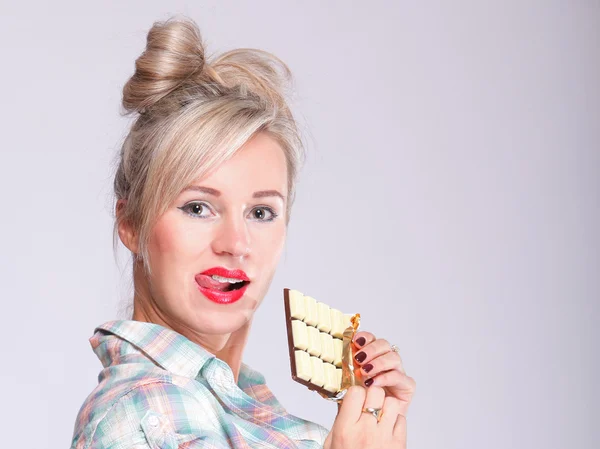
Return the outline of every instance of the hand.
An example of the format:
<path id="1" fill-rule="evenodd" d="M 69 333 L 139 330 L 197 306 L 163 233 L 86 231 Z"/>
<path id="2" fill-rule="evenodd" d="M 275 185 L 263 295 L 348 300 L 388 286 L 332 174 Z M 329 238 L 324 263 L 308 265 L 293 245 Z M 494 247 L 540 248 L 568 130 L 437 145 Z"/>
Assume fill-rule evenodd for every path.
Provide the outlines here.
<path id="1" fill-rule="evenodd" d="M 347 391 L 331 430 L 324 443 L 324 449 L 406 449 L 406 419 L 400 412 L 402 405 L 400 400 L 390 396 L 386 397 L 383 388 L 373 386 L 367 389 L 361 386 L 352 386 Z M 376 417 L 367 412 L 363 412 L 363 408 L 369 407 L 383 409 L 383 414 L 378 422 Z"/>
<path id="2" fill-rule="evenodd" d="M 353 340 L 356 350 L 354 363 L 360 367 L 360 372 L 365 386 L 370 389 L 374 386 L 383 388 L 387 396 L 391 396 L 401 401 L 401 415 L 406 416 L 417 384 L 414 379 L 406 375 L 400 356 L 397 352 L 392 351 L 390 343 L 383 339 L 377 339 L 373 334 L 366 332 L 357 332 Z"/>

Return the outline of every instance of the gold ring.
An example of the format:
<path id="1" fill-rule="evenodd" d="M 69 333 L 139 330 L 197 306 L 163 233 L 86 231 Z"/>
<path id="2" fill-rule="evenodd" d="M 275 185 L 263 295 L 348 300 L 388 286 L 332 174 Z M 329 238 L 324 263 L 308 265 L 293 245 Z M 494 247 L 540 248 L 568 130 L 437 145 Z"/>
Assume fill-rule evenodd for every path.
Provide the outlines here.
<path id="1" fill-rule="evenodd" d="M 378 424 L 383 416 L 383 412 L 381 408 L 373 408 L 369 407 L 367 408 L 363 408 L 362 412 L 365 413 L 369 413 L 373 415 L 377 420 Z"/>

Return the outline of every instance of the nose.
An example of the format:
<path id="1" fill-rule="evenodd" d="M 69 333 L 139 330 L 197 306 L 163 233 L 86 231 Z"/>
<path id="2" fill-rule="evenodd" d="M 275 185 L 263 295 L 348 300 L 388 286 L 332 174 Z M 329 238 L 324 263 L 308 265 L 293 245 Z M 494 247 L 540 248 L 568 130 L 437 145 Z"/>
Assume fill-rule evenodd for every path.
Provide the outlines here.
<path id="1" fill-rule="evenodd" d="M 212 242 L 213 251 L 217 254 L 228 254 L 237 258 L 243 258 L 250 254 L 250 238 L 247 225 L 243 218 L 229 217 L 222 220 L 219 224 L 219 228 Z"/>

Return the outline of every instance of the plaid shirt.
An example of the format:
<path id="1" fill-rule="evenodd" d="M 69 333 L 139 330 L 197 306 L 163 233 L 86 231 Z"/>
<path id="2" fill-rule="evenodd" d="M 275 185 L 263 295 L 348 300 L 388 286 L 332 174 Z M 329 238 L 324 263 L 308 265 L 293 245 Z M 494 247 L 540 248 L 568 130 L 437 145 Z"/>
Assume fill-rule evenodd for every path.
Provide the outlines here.
<path id="1" fill-rule="evenodd" d="M 174 331 L 156 324 L 133 321 L 111 321 L 97 328 L 89 341 L 104 367 L 99 376 L 99 384 L 83 403 L 76 420 L 71 449 L 130 449 L 134 448 L 147 449 L 210 449 L 275 448 L 320 449 L 328 432 L 321 426 L 288 414 L 265 384 L 264 376 L 243 364 L 237 385 L 228 365 L 201 347 Z"/>

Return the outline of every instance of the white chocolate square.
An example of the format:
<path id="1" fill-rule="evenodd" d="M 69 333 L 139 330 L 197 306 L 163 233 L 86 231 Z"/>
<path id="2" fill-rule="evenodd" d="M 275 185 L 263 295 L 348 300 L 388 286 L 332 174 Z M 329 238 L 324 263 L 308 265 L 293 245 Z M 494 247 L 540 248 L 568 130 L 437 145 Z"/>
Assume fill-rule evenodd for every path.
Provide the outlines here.
<path id="1" fill-rule="evenodd" d="M 318 323 L 317 327 L 320 331 L 325 332 L 330 332 L 332 326 L 330 312 L 330 307 L 323 303 L 319 302 L 317 303 L 318 319 Z"/>
<path id="2" fill-rule="evenodd" d="M 318 322 L 318 313 L 317 309 L 316 300 L 309 296 L 304 296 L 305 307 L 306 315 L 303 321 L 308 325 L 313 326 L 317 326 Z"/>
<path id="3" fill-rule="evenodd" d="M 295 350 L 296 376 L 303 380 L 309 381 L 312 375 L 312 370 L 311 366 L 310 357 L 308 353 L 304 351 L 300 350 Z"/>
<path id="4" fill-rule="evenodd" d="M 328 391 L 334 393 L 339 391 L 339 385 L 336 372 L 336 368 L 329 363 L 323 363 L 324 379 L 324 384 L 323 388 Z"/>
<path id="5" fill-rule="evenodd" d="M 339 368 L 340 367 L 342 366 L 342 357 L 343 345 L 343 341 L 338 339 L 333 339 L 334 358 L 333 362 L 335 366 Z"/>
<path id="6" fill-rule="evenodd" d="M 295 319 L 303 320 L 305 318 L 306 314 L 304 299 L 304 295 L 300 292 L 296 290 L 289 290 L 288 292 L 289 302 L 291 317 Z"/>
<path id="7" fill-rule="evenodd" d="M 312 375 L 311 376 L 310 382 L 320 387 L 324 385 L 325 378 L 324 380 L 323 361 L 319 358 L 310 356 L 311 367 L 311 371 Z"/>
<path id="8" fill-rule="evenodd" d="M 337 338 L 343 338 L 343 323 L 344 317 L 341 311 L 331 308 L 330 310 L 331 328 L 331 332 L 330 330 L 331 335 Z"/>
<path id="9" fill-rule="evenodd" d="M 321 345 L 320 332 L 316 328 L 311 326 L 307 326 L 308 341 L 308 345 L 307 352 L 312 356 L 320 357 L 322 350 Z"/>
<path id="10" fill-rule="evenodd" d="M 337 368 L 336 371 L 336 385 L 338 386 L 338 390 L 342 389 L 341 388 L 342 380 L 342 375 L 343 371 L 341 368 Z"/>
<path id="11" fill-rule="evenodd" d="M 325 362 L 332 363 L 335 357 L 334 350 L 333 341 L 333 337 L 326 333 L 322 332 L 320 333 L 321 345 L 321 359 Z"/>
<path id="12" fill-rule="evenodd" d="M 303 350 L 307 350 L 309 345 L 308 333 L 306 324 L 299 320 L 292 320 L 292 327 L 293 343 L 295 348 Z"/>

